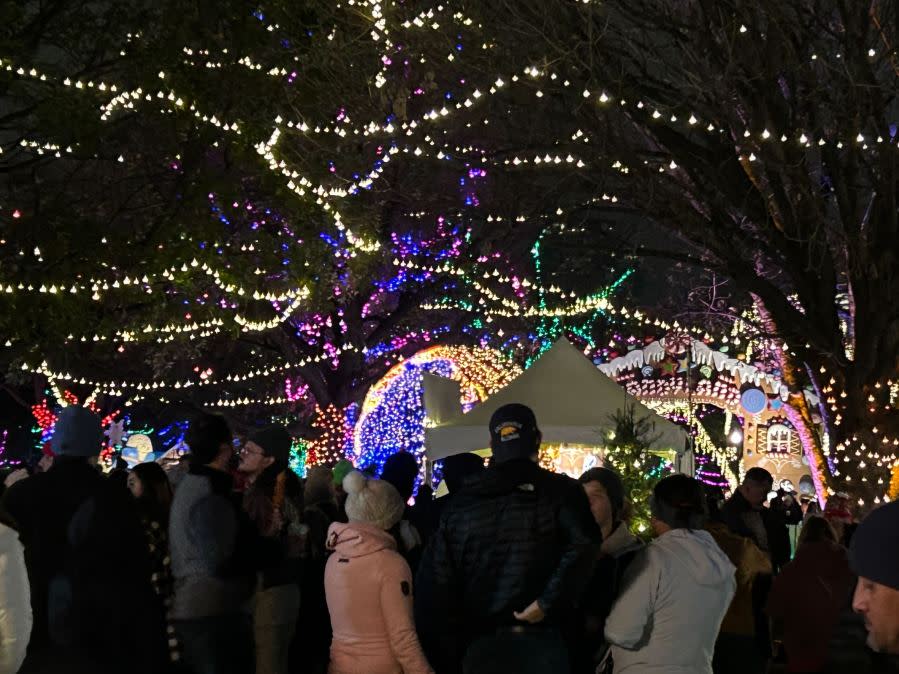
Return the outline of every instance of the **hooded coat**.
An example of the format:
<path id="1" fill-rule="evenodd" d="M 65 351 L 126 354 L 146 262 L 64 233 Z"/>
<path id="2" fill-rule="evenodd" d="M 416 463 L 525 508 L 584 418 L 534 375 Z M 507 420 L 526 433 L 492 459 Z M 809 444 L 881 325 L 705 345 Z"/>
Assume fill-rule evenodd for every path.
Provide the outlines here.
<path id="1" fill-rule="evenodd" d="M 19 670 L 24 660 L 32 625 L 32 612 L 30 602 L 28 578 L 24 558 L 24 549 L 18 538 L 16 531 L 0 522 L 0 674 L 13 674 Z"/>
<path id="2" fill-rule="evenodd" d="M 333 552 L 326 565 L 325 588 L 333 631 L 329 674 L 433 674 L 418 640 L 413 617 L 412 575 L 407 563 L 396 550 L 396 543 L 390 534 L 369 524 L 354 522 L 347 524 L 333 523 L 329 531 L 328 546 Z"/>
<path id="3" fill-rule="evenodd" d="M 645 549 L 631 565 L 626 575 L 625 588 L 614 605 L 605 625 L 605 637 L 611 644 L 616 674 L 711 674 L 714 646 L 721 622 L 735 592 L 735 568 L 707 531 L 676 529 L 664 533 Z"/>

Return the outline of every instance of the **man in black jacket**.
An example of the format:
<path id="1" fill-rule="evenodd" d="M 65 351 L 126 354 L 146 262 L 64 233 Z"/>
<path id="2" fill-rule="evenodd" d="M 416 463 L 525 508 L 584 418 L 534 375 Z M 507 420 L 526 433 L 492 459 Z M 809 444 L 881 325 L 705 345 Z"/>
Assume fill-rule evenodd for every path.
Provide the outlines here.
<path id="1" fill-rule="evenodd" d="M 568 671 L 568 659 L 559 626 L 589 580 L 602 536 L 591 514 L 584 491 L 575 480 L 543 470 L 536 464 L 541 437 L 533 412 L 524 405 L 514 404 L 500 407 L 491 418 L 490 432 L 493 461 L 489 469 L 466 484 L 447 508 L 425 554 L 418 578 L 416 601 L 417 626 L 430 659 L 439 674 L 462 671 L 468 673 Z"/>
<path id="2" fill-rule="evenodd" d="M 151 568 L 144 533 L 128 491 L 105 478 L 96 466 L 103 436 L 99 418 L 86 408 L 70 405 L 59 414 L 52 442 L 56 459 L 47 471 L 19 481 L 4 494 L 4 508 L 16 522 L 23 542 L 29 575 L 34 624 L 23 672 L 158 672 L 167 656 L 163 618 L 150 582 Z"/>
<path id="3" fill-rule="evenodd" d="M 753 540 L 756 546 L 770 558 L 774 574 L 790 560 L 790 543 L 784 515 L 778 509 L 765 509 L 764 504 L 773 486 L 773 476 L 766 470 L 757 466 L 748 470 L 741 484 L 720 510 L 719 517 L 732 533 Z M 763 672 L 772 654 L 768 618 L 764 611 L 773 576 L 766 574 L 758 574 L 753 582 L 752 593 L 755 622 L 754 644 L 747 639 L 720 641 L 718 647 L 721 653 L 722 645 L 726 643 L 725 651 L 741 664 L 743 672 Z"/>
<path id="4" fill-rule="evenodd" d="M 734 534 L 752 539 L 759 548 L 767 553 L 771 559 L 775 573 L 790 560 L 789 534 L 786 528 L 787 520 L 784 512 L 776 507 L 765 509 L 764 504 L 772 488 L 773 478 L 768 471 L 760 467 L 753 467 L 748 470 L 743 481 L 732 496 L 720 510 L 720 518 Z"/>
<path id="5" fill-rule="evenodd" d="M 829 665 L 825 671 L 835 674 L 850 672 L 854 674 L 899 674 L 899 501 L 875 509 L 860 524 L 850 546 L 849 555 L 851 568 L 859 577 L 851 599 L 852 610 L 843 613 L 830 641 Z"/>
<path id="6" fill-rule="evenodd" d="M 873 651 L 899 656 L 899 501 L 879 507 L 869 514 L 859 526 L 850 549 L 850 559 L 853 569 L 859 576 L 853 599 L 853 609 L 864 617 L 868 633 L 867 644 Z"/>

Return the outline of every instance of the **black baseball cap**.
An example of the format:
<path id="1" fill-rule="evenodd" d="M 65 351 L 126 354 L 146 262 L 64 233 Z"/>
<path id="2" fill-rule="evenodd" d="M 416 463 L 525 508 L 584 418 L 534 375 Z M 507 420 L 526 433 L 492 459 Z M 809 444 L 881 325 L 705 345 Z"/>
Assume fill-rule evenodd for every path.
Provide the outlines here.
<path id="1" fill-rule="evenodd" d="M 540 433 L 534 413 L 529 407 L 519 403 L 512 403 L 500 407 L 493 413 L 490 422 L 491 447 L 494 459 L 498 462 L 519 458 L 528 458 L 538 451 L 538 439 Z"/>

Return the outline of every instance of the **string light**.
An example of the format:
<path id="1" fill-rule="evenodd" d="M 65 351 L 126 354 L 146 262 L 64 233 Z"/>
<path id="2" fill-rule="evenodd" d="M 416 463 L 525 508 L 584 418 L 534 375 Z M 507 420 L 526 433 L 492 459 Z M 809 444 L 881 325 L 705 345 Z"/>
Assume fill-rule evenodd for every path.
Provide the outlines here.
<path id="1" fill-rule="evenodd" d="M 289 456 L 288 467 L 296 473 L 300 478 L 306 478 L 306 472 L 307 454 L 308 450 L 307 443 L 304 439 L 298 438 L 293 438 Z"/>
<path id="2" fill-rule="evenodd" d="M 387 457 L 399 451 L 407 452 L 420 459 L 424 451 L 424 428 L 427 423 L 422 394 L 422 374 L 429 373 L 451 379 L 460 383 L 460 410 L 466 410 L 506 385 L 520 373 L 521 369 L 501 353 L 493 349 L 445 346 L 435 346 L 422 351 L 390 369 L 369 391 L 363 403 L 355 429 L 354 442 L 358 465 L 366 466 L 371 464 L 382 466 Z"/>
<path id="3" fill-rule="evenodd" d="M 325 407 L 317 406 L 312 427 L 316 437 L 308 441 L 306 461 L 308 466 L 327 465 L 332 465 L 343 458 L 354 459 L 353 448 L 353 430 L 356 404 L 351 404 L 345 408 L 341 408 L 332 403 Z"/>
<path id="4" fill-rule="evenodd" d="M 8 430 L 4 429 L 0 435 L 0 467 L 8 467 L 17 465 L 22 462 L 6 456 L 7 443 L 9 434 Z"/>
<path id="5" fill-rule="evenodd" d="M 332 359 L 343 353 L 362 353 L 363 349 L 350 345 L 344 345 L 313 356 L 304 358 L 294 363 L 290 362 L 243 372 L 229 374 L 223 377 L 212 379 L 165 381 L 156 380 L 141 382 L 128 381 L 114 382 L 89 380 L 83 377 L 80 378 L 69 373 L 63 373 L 51 370 L 45 362 L 35 369 L 23 364 L 22 370 L 43 375 L 52 380 L 75 382 L 90 385 L 103 390 L 122 390 L 133 389 L 137 391 L 221 386 L 231 382 L 242 382 L 285 372 L 293 368 L 297 369 Z M 222 400 L 222 406 L 227 406 Z"/>
<path id="6" fill-rule="evenodd" d="M 300 120 L 286 123 L 279 117 L 274 120 L 268 138 L 239 139 L 256 147 L 270 169 L 295 194 L 320 207 L 341 237 L 333 252 L 336 258 L 385 253 L 383 242 L 363 236 L 364 227 L 350 228 L 335 205 L 371 187 L 383 174 L 383 165 L 398 155 L 411 161 L 441 157 L 427 148 L 447 154 L 448 144 L 429 135 L 449 122 L 463 122 L 467 111 L 485 107 L 487 98 L 497 100 L 505 91 L 526 89 L 538 97 L 567 88 L 579 102 L 595 104 L 599 109 L 620 109 L 650 125 L 665 125 L 683 133 L 708 134 L 711 138 L 735 136 L 742 139 L 736 149 L 743 162 L 763 161 L 768 147 L 778 145 L 814 151 L 824 146 L 857 150 L 881 149 L 894 144 L 868 128 L 823 135 L 820 130 L 779 128 L 747 122 L 745 129 L 732 130 L 680 106 L 668 107 L 640 99 L 626 100 L 607 83 L 571 81 L 545 64 L 527 66 L 522 73 L 511 68 L 494 79 L 488 76 L 478 83 L 463 80 L 465 92 L 432 107 L 431 111 L 413 115 L 412 121 L 398 121 L 399 115 L 360 124 L 351 121 L 348 113 L 342 112 L 337 121 Z M 476 315 L 475 320 L 504 317 L 549 319 L 540 328 L 558 328 L 557 318 L 603 313 L 642 320 L 644 325 L 669 327 L 669 323 L 651 320 L 627 309 L 614 307 L 603 293 L 580 298 L 569 297 L 554 287 L 530 286 L 541 298 L 538 306 L 533 306 L 521 289 L 530 287 L 523 282 L 509 291 L 515 298 L 489 287 L 476 274 L 463 272 L 455 274 L 473 294 L 475 300 L 445 297 L 423 303 L 422 308 L 433 311 L 452 309 Z M 168 74 L 160 71 L 158 78 L 164 82 L 123 91 L 112 84 L 51 76 L 0 58 L 0 67 L 17 77 L 60 85 L 105 100 L 99 115 L 105 121 L 119 110 L 131 110 L 142 104 L 167 113 L 175 112 L 191 116 L 231 143 L 247 131 L 234 122 L 226 122 L 167 85 Z M 386 155 L 351 179 L 318 180 L 276 155 L 288 134 L 330 135 L 341 137 L 385 138 Z M 370 19 L 372 42 L 376 44 L 377 69 L 371 79 L 379 89 L 387 83 L 392 60 L 400 50 L 413 54 L 408 45 L 397 43 L 401 28 L 407 31 L 437 31 L 442 24 L 452 24 L 454 32 L 473 24 L 471 19 L 440 4 L 402 22 L 390 20 L 391 9 L 371 0 L 356 0 L 352 12 Z M 797 387 L 783 383 L 776 386 L 763 369 L 727 355 L 719 364 L 711 354 L 708 365 L 746 382 L 764 383 L 775 390 L 785 404 L 785 413 L 800 433 L 821 494 L 826 466 L 816 450 L 807 449 L 818 445 L 805 398 L 789 392 Z M 88 382 L 86 378 L 52 372 L 46 364 L 32 371 L 47 375 L 53 388 L 57 380 L 90 383 L 105 391 L 173 389 L 244 381 L 262 376 L 279 375 L 301 363 L 276 365 L 222 378 L 163 382 Z M 235 314 L 235 323 L 244 331 L 270 330 L 297 320 L 301 297 L 254 293 L 221 282 L 214 274 L 212 281 L 221 291 L 280 304 L 275 317 L 267 321 L 251 319 L 242 313 Z M 119 279 L 62 282 L 58 279 L 31 283 L 9 279 L 3 287 L 4 294 L 27 293 L 54 295 L 83 293 L 98 301 L 115 286 Z M 187 63 L 213 72 L 222 68 L 226 62 L 273 77 L 287 76 L 291 68 L 275 66 L 267 69 L 250 54 L 241 55 L 184 47 Z M 503 159 L 504 165 L 549 168 L 562 166 L 583 169 L 585 162 L 572 154 L 545 151 Z M 205 322 L 169 323 L 158 328 L 148 327 L 147 332 L 166 342 L 180 335 L 205 337 L 219 332 L 224 323 L 215 319 Z M 852 450 L 861 454 L 859 463 L 887 467 L 891 456 L 883 448 L 870 449 L 860 440 L 853 439 L 837 445 L 832 451 L 834 466 Z M 834 414 L 834 426 L 839 426 L 843 418 L 841 413 L 847 391 L 831 386 L 825 393 L 823 407 Z M 71 149 L 47 141 L 25 140 L 23 150 L 39 154 L 71 154 Z M 337 346 L 338 340 L 323 343 L 318 342 L 321 353 L 313 363 L 330 362 L 351 348 Z M 111 337 L 107 335 L 80 336 L 80 341 L 136 340 L 135 330 L 119 330 Z M 437 278 L 456 273 L 433 264 L 419 263 L 419 267 L 405 267 Z M 283 404 L 292 394 L 286 396 L 242 398 L 243 404 Z M 659 171 L 680 171 L 675 157 L 660 157 Z M 874 433 L 880 446 L 893 447 L 897 442 L 885 433 Z M 625 176 L 631 168 L 616 159 L 611 167 Z M 150 276 L 130 285 L 149 293 Z M 224 407 L 242 403 L 224 396 L 219 401 Z M 739 25 L 739 35 L 753 36 L 753 28 Z M 589 142 L 590 137 L 578 129 L 575 142 Z M 711 384 L 707 394 L 711 397 L 725 395 Z M 281 27 L 270 22 L 265 29 L 274 36 Z M 659 394 L 672 384 L 666 382 L 647 394 Z M 549 307 L 544 296 L 558 296 L 560 301 Z M 306 331 L 313 319 L 305 319 L 299 328 Z M 322 417 L 335 416 L 328 407 L 320 412 Z M 333 40 L 337 26 L 328 31 L 326 40 Z M 616 195 L 603 195 L 603 200 L 617 202 Z M 873 399 L 869 409 L 873 412 L 880 401 Z M 480 152 L 483 157 L 488 152 L 469 148 L 467 153 Z M 867 54 L 873 59 L 877 52 L 871 48 Z M 450 54 L 449 61 L 458 58 L 458 54 Z M 116 96 L 97 95 L 107 91 Z"/>
<path id="7" fill-rule="evenodd" d="M 762 387 L 769 396 L 776 393 L 783 403 L 779 408 L 798 434 L 820 499 L 826 492 L 826 471 L 817 441 L 805 422 L 795 396 L 791 395 L 780 378 L 746 362 L 746 357 L 736 359 L 729 353 L 713 349 L 699 340 L 686 340 L 681 348 L 684 354 L 689 348 L 689 358 L 684 358 L 680 366 L 672 364 L 668 377 L 649 376 L 638 378 L 631 374 L 648 368 L 647 373 L 652 375 L 659 364 L 669 356 L 669 338 L 662 338 L 598 366 L 600 370 L 624 384 L 627 390 L 649 407 L 667 416 L 680 413 L 688 417 L 690 412 L 686 407 L 688 399 L 694 405 L 709 404 L 725 411 L 725 429 L 730 429 L 732 414 L 740 409 L 740 384 L 751 384 Z M 730 463 L 735 457 L 732 450 L 717 448 L 707 435 L 700 423 L 694 426 L 696 448 L 714 460 L 721 469 L 725 478 L 733 487 L 742 479 L 730 470 Z M 674 376 L 678 368 L 682 370 L 694 365 L 700 370 L 705 367 L 708 374 L 691 381 L 691 388 L 688 394 L 685 377 Z M 712 368 L 719 373 L 716 379 L 711 380 Z"/>

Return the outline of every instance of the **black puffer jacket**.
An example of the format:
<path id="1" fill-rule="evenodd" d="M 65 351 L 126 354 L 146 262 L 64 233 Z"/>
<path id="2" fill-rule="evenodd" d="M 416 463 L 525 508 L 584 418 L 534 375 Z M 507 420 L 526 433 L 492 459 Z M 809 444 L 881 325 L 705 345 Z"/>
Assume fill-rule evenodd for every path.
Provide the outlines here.
<path id="1" fill-rule="evenodd" d="M 470 482 L 452 500 L 427 548 L 416 583 L 416 621 L 420 636 L 438 670 L 451 671 L 455 668 L 447 663 L 459 659 L 471 638 L 487 634 L 498 628 L 517 623 L 513 615 L 537 599 L 546 614 L 545 624 L 559 624 L 589 580 L 602 536 L 592 517 L 584 490 L 575 480 L 542 469 L 528 460 L 515 460 L 496 465 Z"/>

